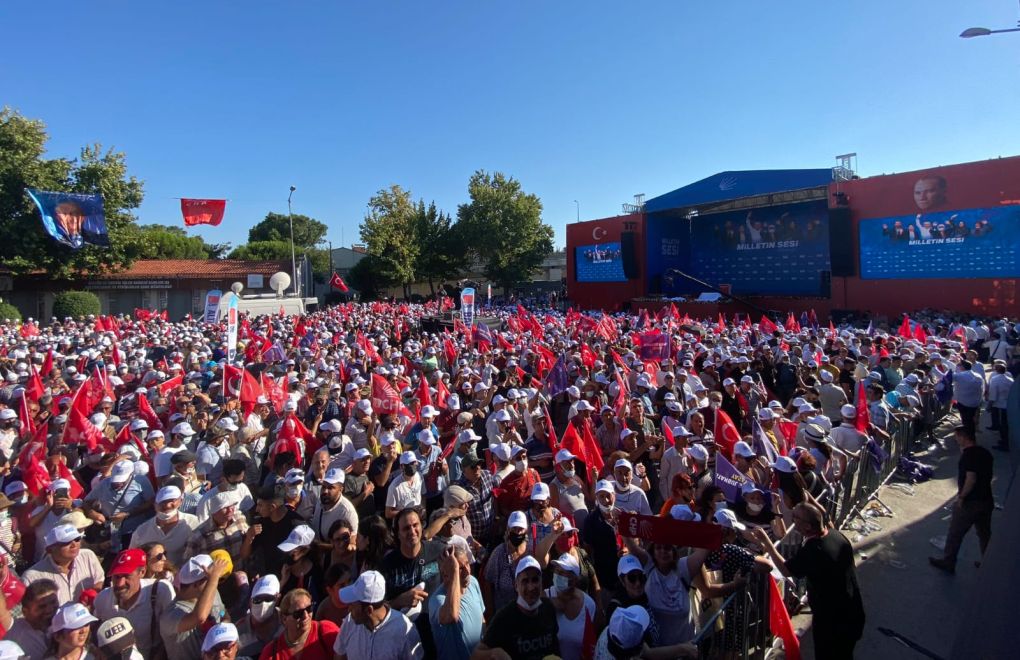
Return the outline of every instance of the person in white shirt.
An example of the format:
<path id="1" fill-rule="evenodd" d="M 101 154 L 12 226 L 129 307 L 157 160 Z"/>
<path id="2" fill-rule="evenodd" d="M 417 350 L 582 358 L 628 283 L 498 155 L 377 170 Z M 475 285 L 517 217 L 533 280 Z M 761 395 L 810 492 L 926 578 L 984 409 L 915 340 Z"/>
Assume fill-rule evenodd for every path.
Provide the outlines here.
<path id="1" fill-rule="evenodd" d="M 1009 433 L 1007 409 L 1009 393 L 1013 385 L 1014 379 L 1008 372 L 1005 360 L 997 360 L 993 363 L 994 373 L 989 380 L 987 396 L 991 409 L 991 421 L 992 425 L 988 430 L 997 430 L 1000 437 L 999 441 L 995 448 L 1006 451 L 1009 447 Z"/>
<path id="2" fill-rule="evenodd" d="M 651 510 L 645 492 L 632 483 L 633 473 L 633 467 L 629 460 L 622 458 L 616 461 L 614 468 L 616 507 L 621 510 L 646 515 L 651 515 Z"/>
<path id="3" fill-rule="evenodd" d="M 418 469 L 418 460 L 416 454 L 410 451 L 404 451 L 400 457 L 401 475 L 393 478 L 388 487 L 386 501 L 386 519 L 395 518 L 399 512 L 408 507 L 419 507 L 422 502 L 422 495 L 423 481 Z"/>
<path id="4" fill-rule="evenodd" d="M 367 658 L 374 660 L 419 660 L 425 656 L 417 629 L 404 614 L 390 607 L 385 601 L 386 588 L 384 576 L 376 571 L 366 571 L 360 575 L 356 582 L 339 590 L 339 599 L 350 606 L 349 613 L 344 620 L 333 648 L 337 660 L 353 660 Z"/>
<path id="5" fill-rule="evenodd" d="M 678 425 L 671 428 L 674 438 L 674 444 L 665 451 L 660 461 L 659 487 L 663 502 L 668 501 L 672 496 L 672 487 L 673 477 L 677 474 L 691 474 L 688 456 L 685 450 L 688 444 L 688 438 L 694 435 L 684 426 Z"/>
<path id="6" fill-rule="evenodd" d="M 350 501 L 344 497 L 342 492 L 346 474 L 341 468 L 329 468 L 323 476 L 320 493 L 309 523 L 316 535 L 317 544 L 324 549 L 332 548 L 332 541 L 329 536 L 330 529 L 336 520 L 346 520 L 349 524 L 352 534 L 357 534 L 359 519 L 356 509 Z"/>
<path id="7" fill-rule="evenodd" d="M 146 567 L 146 553 L 138 547 L 120 552 L 109 571 L 111 586 L 104 589 L 97 595 L 94 606 L 95 614 L 104 621 L 120 616 L 129 620 L 135 633 L 135 647 L 146 657 L 151 657 L 162 641 L 158 634 L 152 635 L 159 629 L 154 625 L 171 606 L 176 595 L 173 586 L 167 581 L 143 579 Z"/>
<path id="8" fill-rule="evenodd" d="M 840 411 L 842 420 L 840 425 L 832 429 L 829 437 L 835 446 L 849 455 L 856 456 L 868 441 L 868 437 L 856 429 L 855 425 L 857 413 L 854 406 L 848 404 L 842 406 Z"/>
<path id="9" fill-rule="evenodd" d="M 155 500 L 155 517 L 146 521 L 136 529 L 131 538 L 131 548 L 138 548 L 147 543 L 158 542 L 163 546 L 169 560 L 176 566 L 181 566 L 186 559 L 185 548 L 192 533 L 199 524 L 197 516 L 179 511 L 184 498 L 178 486 L 169 485 L 162 488 L 157 492 Z"/>

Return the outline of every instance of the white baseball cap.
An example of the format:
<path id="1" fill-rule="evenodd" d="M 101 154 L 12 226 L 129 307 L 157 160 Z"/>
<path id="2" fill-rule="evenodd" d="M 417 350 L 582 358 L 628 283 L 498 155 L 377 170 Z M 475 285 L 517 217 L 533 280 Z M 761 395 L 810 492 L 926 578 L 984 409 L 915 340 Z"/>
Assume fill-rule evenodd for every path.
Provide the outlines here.
<path id="1" fill-rule="evenodd" d="M 515 578 L 525 571 L 531 569 L 538 570 L 541 574 L 541 566 L 537 560 L 532 555 L 526 555 L 519 560 L 515 568 L 514 574 Z"/>
<path id="2" fill-rule="evenodd" d="M 211 627 L 206 634 L 201 647 L 202 653 L 208 653 L 221 644 L 232 643 L 238 642 L 239 638 L 238 632 L 236 627 L 233 623 L 225 622 L 221 622 Z"/>
<path id="3" fill-rule="evenodd" d="M 785 473 L 791 474 L 797 471 L 796 463 L 789 456 L 779 456 L 771 465 L 772 469 Z"/>
<path id="4" fill-rule="evenodd" d="M 279 596 L 281 589 L 279 578 L 274 574 L 270 573 L 261 577 L 255 584 L 250 595 L 251 600 L 260 596 Z"/>
<path id="5" fill-rule="evenodd" d="M 118 484 L 127 482 L 134 474 L 134 466 L 133 462 L 126 460 L 121 460 L 114 465 L 112 469 L 110 478 L 113 483 Z"/>
<path id="6" fill-rule="evenodd" d="M 550 498 L 550 490 L 548 485 L 542 482 L 537 482 L 532 488 L 530 496 L 530 500 L 546 500 Z"/>
<path id="7" fill-rule="evenodd" d="M 66 543 L 83 538 L 81 533 L 75 526 L 68 524 L 62 524 L 55 527 L 48 532 L 44 537 L 44 543 L 47 548 L 53 545 Z"/>
<path id="8" fill-rule="evenodd" d="M 756 455 L 753 449 L 744 441 L 738 441 L 734 446 L 733 451 L 734 455 L 746 458 L 754 458 Z"/>
<path id="9" fill-rule="evenodd" d="M 617 645 L 624 649 L 636 648 L 641 645 L 650 622 L 648 611 L 640 605 L 633 605 L 628 607 L 621 607 L 615 610 L 611 618 L 608 628 L 608 634 Z"/>
<path id="10" fill-rule="evenodd" d="M 418 462 L 416 455 L 410 451 L 404 451 L 400 457 L 400 465 L 409 465 Z"/>
<path id="11" fill-rule="evenodd" d="M 702 519 L 699 514 L 692 511 L 689 505 L 683 504 L 675 505 L 670 509 L 670 516 L 676 520 L 698 522 Z"/>
<path id="12" fill-rule="evenodd" d="M 177 575 L 181 585 L 186 585 L 195 583 L 207 577 L 207 570 L 212 566 L 213 562 L 212 558 L 207 554 L 201 554 L 188 559 Z"/>
<path id="13" fill-rule="evenodd" d="M 333 485 L 344 483 L 346 475 L 344 470 L 340 468 L 330 468 L 325 473 L 322 479 L 323 482 Z"/>
<path id="14" fill-rule="evenodd" d="M 130 423 L 129 430 L 133 431 L 138 430 L 144 429 L 148 430 L 149 427 L 147 423 L 144 419 L 139 418 L 134 420 Z"/>
<path id="15" fill-rule="evenodd" d="M 840 410 L 840 414 L 844 417 L 848 419 L 853 419 L 857 417 L 857 412 L 855 406 L 848 404 L 844 404 Z"/>
<path id="16" fill-rule="evenodd" d="M 555 463 L 560 463 L 573 460 L 578 458 L 573 454 L 566 448 L 558 450 L 555 456 Z"/>
<path id="17" fill-rule="evenodd" d="M 623 576 L 635 571 L 643 571 L 644 570 L 639 560 L 632 554 L 625 554 L 618 560 L 617 571 L 617 576 Z"/>
<path id="18" fill-rule="evenodd" d="M 323 423 L 319 425 L 319 430 L 328 432 L 333 434 L 340 433 L 343 431 L 342 425 L 338 419 L 332 419 L 328 421 Z"/>
<path id="19" fill-rule="evenodd" d="M 0 643 L 0 660 L 21 660 L 27 656 L 23 649 L 16 642 L 8 640 L 2 640 Z"/>
<path id="20" fill-rule="evenodd" d="M 715 522 L 724 527 L 730 528 L 738 531 L 742 531 L 746 529 L 745 525 L 737 520 L 736 515 L 732 510 L 726 509 L 720 509 L 715 512 L 714 517 Z"/>
<path id="21" fill-rule="evenodd" d="M 193 436 L 196 434 L 190 423 L 186 422 L 181 422 L 173 427 L 171 433 L 175 435 Z"/>
<path id="22" fill-rule="evenodd" d="M 705 447 L 699 444 L 694 444 L 686 447 L 686 453 L 698 462 L 704 462 L 708 460 L 708 452 Z"/>
<path id="23" fill-rule="evenodd" d="M 182 491 L 176 486 L 171 485 L 160 488 L 156 495 L 156 503 L 158 504 L 167 501 L 178 499 L 182 497 Z"/>
<path id="24" fill-rule="evenodd" d="M 421 409 L 420 414 L 421 417 L 435 417 L 439 414 L 438 410 L 434 407 L 430 405 L 426 405 Z"/>
<path id="25" fill-rule="evenodd" d="M 601 480 L 597 482 L 595 493 L 602 492 L 614 493 L 615 491 L 613 483 L 608 480 Z"/>
<path id="26" fill-rule="evenodd" d="M 292 530 L 284 542 L 278 544 L 277 548 L 281 551 L 286 553 L 302 547 L 310 547 L 314 540 L 315 534 L 311 527 L 307 525 L 299 525 Z"/>
<path id="27" fill-rule="evenodd" d="M 339 590 L 338 594 L 339 598 L 343 603 L 350 604 L 359 602 L 372 604 L 382 602 L 385 598 L 386 584 L 383 576 L 380 572 L 370 570 L 362 573 L 354 583 Z"/>
<path id="28" fill-rule="evenodd" d="M 70 630 L 76 630 L 99 620 L 92 615 L 86 607 L 80 603 L 67 603 L 60 607 L 54 615 L 52 619 L 48 630 L 50 634 Z"/>
<path id="29" fill-rule="evenodd" d="M 507 528 L 510 529 L 516 528 L 521 529 L 527 529 L 528 527 L 527 517 L 523 511 L 514 511 L 508 516 Z"/>
<path id="30" fill-rule="evenodd" d="M 436 442 L 435 438 L 432 433 L 430 429 L 423 429 L 417 433 L 417 438 L 420 444 L 431 446 L 435 444 Z"/>

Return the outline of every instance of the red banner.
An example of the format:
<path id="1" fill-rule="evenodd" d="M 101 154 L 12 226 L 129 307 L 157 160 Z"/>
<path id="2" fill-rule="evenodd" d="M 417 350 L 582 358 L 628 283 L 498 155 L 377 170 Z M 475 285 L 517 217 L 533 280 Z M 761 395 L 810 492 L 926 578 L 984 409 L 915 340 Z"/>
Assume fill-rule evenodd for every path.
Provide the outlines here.
<path id="1" fill-rule="evenodd" d="M 334 272 L 330 280 L 330 286 L 333 288 L 345 293 L 349 291 L 349 288 L 344 281 L 341 276 Z"/>
<path id="2" fill-rule="evenodd" d="M 402 404 L 399 394 L 386 379 L 377 374 L 372 374 L 372 406 L 374 410 L 380 414 L 388 413 L 394 414 L 400 411 Z"/>
<path id="3" fill-rule="evenodd" d="M 650 516 L 626 512 L 620 512 L 617 528 L 620 535 L 658 543 L 689 547 L 706 548 L 711 550 L 718 549 L 722 544 L 722 533 L 723 529 L 720 525 L 676 520 L 671 517 Z"/>
<path id="4" fill-rule="evenodd" d="M 226 200 L 192 199 L 181 199 L 181 209 L 185 225 L 190 226 L 203 224 L 217 226 L 222 222 L 225 211 Z"/>

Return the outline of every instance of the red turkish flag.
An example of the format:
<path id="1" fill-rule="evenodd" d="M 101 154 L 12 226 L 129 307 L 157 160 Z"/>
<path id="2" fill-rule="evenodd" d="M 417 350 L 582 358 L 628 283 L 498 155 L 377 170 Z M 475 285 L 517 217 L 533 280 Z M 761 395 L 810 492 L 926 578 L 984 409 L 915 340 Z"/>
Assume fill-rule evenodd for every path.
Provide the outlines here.
<path id="1" fill-rule="evenodd" d="M 349 288 L 341 277 L 334 271 L 330 280 L 330 286 L 343 292 L 348 292 Z"/>
<path id="2" fill-rule="evenodd" d="M 732 460 L 732 452 L 734 445 L 742 439 L 739 431 L 733 421 L 727 413 L 720 409 L 715 411 L 716 415 L 714 434 L 717 447 L 728 460 Z"/>
<path id="3" fill-rule="evenodd" d="M 867 435 L 870 425 L 870 412 L 867 400 L 863 381 L 857 382 L 857 395 L 855 403 L 856 412 L 855 425 L 856 430 Z"/>
<path id="4" fill-rule="evenodd" d="M 222 222 L 225 211 L 226 200 L 196 199 L 181 199 L 181 209 L 185 225 L 190 226 L 203 224 L 217 226 Z"/>
<path id="5" fill-rule="evenodd" d="M 424 375 L 422 375 L 419 379 L 416 396 L 419 402 L 420 407 L 429 406 L 433 405 L 430 388 Z"/>
<path id="6" fill-rule="evenodd" d="M 769 588 L 770 592 L 769 603 L 769 626 L 772 634 L 782 639 L 785 655 L 788 660 L 800 660 L 800 653 L 799 640 L 795 632 L 790 618 L 774 577 L 769 576 Z"/>

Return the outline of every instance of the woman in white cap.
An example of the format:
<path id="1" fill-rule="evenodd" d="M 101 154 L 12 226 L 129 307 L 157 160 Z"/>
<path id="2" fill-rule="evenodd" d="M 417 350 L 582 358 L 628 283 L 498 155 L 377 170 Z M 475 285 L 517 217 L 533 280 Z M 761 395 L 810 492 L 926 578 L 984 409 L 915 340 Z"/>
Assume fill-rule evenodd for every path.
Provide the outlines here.
<path id="1" fill-rule="evenodd" d="M 550 489 L 550 503 L 553 508 L 572 518 L 577 528 L 581 528 L 594 498 L 592 490 L 594 486 L 594 480 L 588 485 L 576 474 L 576 456 L 566 449 L 560 449 L 555 455 L 555 478 L 549 483 Z"/>
<path id="2" fill-rule="evenodd" d="M 307 525 L 299 525 L 292 530 L 287 538 L 277 546 L 280 551 L 284 553 L 284 562 L 280 576 L 281 586 L 281 593 L 286 593 L 294 589 L 304 589 L 312 593 L 315 602 L 320 601 L 325 594 L 322 588 L 322 573 L 321 568 L 313 559 L 311 552 L 315 539 L 315 531 Z"/>
<path id="3" fill-rule="evenodd" d="M 85 606 L 79 603 L 70 603 L 59 608 L 53 618 L 49 628 L 51 639 L 50 647 L 46 656 L 46 660 L 94 660 L 95 656 L 89 640 L 92 623 L 98 621 Z"/>
<path id="4" fill-rule="evenodd" d="M 494 548 L 485 567 L 485 578 L 481 583 L 487 611 L 494 612 L 513 600 L 515 596 L 513 569 L 517 562 L 529 552 L 529 527 L 526 515 L 521 511 L 515 511 L 508 518 L 504 541 Z"/>
<path id="5" fill-rule="evenodd" d="M 541 567 L 536 559 L 526 555 L 514 566 L 514 580 L 516 599 L 498 610 L 488 626 L 482 639 L 471 656 L 472 660 L 501 660 L 507 658 L 521 658 L 534 659 L 560 655 L 556 610 L 550 601 L 543 596 Z"/>
<path id="6" fill-rule="evenodd" d="M 550 558 L 559 559 L 570 556 L 579 568 L 575 585 L 580 590 L 593 597 L 598 603 L 601 593 L 601 586 L 595 573 L 594 566 L 587 551 L 579 545 L 579 528 L 572 524 L 568 518 L 562 518 L 553 523 L 553 531 L 537 544 L 534 554 L 544 569 L 550 565 Z"/>
<path id="7" fill-rule="evenodd" d="M 591 649 L 585 649 L 586 640 L 594 640 L 599 620 L 595 600 L 578 586 L 582 568 L 573 554 L 565 553 L 550 563 L 553 586 L 545 590 L 545 594 L 551 601 L 556 611 L 560 657 L 564 660 L 580 660 L 591 655 Z"/>

